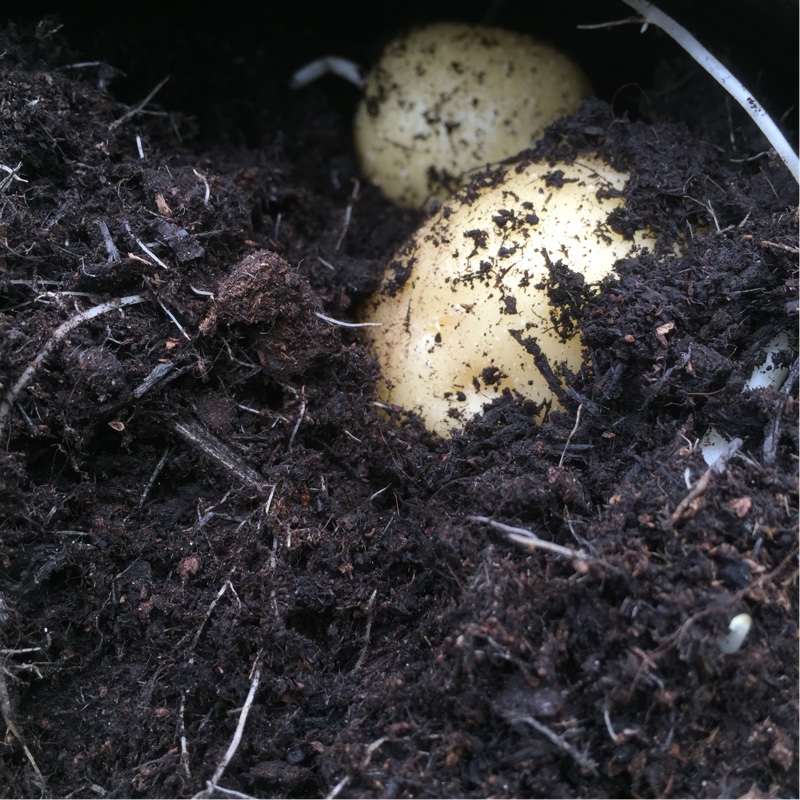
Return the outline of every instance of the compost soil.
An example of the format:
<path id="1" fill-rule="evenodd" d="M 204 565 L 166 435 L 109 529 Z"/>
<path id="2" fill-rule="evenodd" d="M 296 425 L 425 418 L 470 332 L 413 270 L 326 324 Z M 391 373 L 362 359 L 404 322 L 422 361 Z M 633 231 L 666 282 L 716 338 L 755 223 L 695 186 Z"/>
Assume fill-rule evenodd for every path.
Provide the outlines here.
<path id="1" fill-rule="evenodd" d="M 449 441 L 428 434 L 412 415 L 376 408 L 376 365 L 353 322 L 392 254 L 425 214 L 395 209 L 359 179 L 349 131 L 358 91 L 329 78 L 292 93 L 287 80 L 307 52 L 288 60 L 278 34 L 251 57 L 241 92 L 207 66 L 209 48 L 184 45 L 173 73 L 204 75 L 206 95 L 146 97 L 164 75 L 144 66 L 168 37 L 149 50 L 131 34 L 125 71 L 72 48 L 69 28 L 49 18 L 32 27 L 6 25 L 0 64 L 0 376 L 1 388 L 0 703 L 7 730 L 0 749 L 2 796 L 176 797 L 205 796 L 322 797 L 790 797 L 798 794 L 797 509 L 797 186 L 745 117 L 689 62 L 663 41 L 638 86 L 602 96 L 550 128 L 534 155 L 551 159 L 598 151 L 632 173 L 619 230 L 648 225 L 677 256 L 627 259 L 597 293 L 555 264 L 549 291 L 581 331 L 588 358 L 562 403 L 539 427 L 534 406 L 508 394 Z M 788 330 L 790 378 L 782 389 L 742 390 L 770 339 Z M 712 425 L 740 442 L 711 471 L 699 442 Z M 725 656 L 718 647 L 731 619 L 746 611 L 754 624 L 742 650 Z M 569 549 L 565 555 L 513 542 L 499 524 L 522 529 Z M 305 48 L 325 55 L 319 30 Z M 640 36 L 628 27 L 614 42 Z"/>

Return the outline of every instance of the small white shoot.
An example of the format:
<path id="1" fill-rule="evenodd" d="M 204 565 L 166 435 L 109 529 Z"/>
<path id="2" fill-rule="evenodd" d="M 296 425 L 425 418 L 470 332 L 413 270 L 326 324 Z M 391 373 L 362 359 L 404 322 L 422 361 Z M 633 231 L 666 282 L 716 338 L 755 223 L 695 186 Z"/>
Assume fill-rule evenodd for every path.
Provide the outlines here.
<path id="1" fill-rule="evenodd" d="M 752 623 L 752 619 L 750 615 L 745 612 L 734 617 L 729 624 L 729 632 L 720 639 L 718 645 L 720 650 L 723 654 L 728 655 L 738 652 L 745 640 L 750 630 Z"/>
<path id="2" fill-rule="evenodd" d="M 341 57 L 329 55 L 315 60 L 302 67 L 293 74 L 290 84 L 290 88 L 297 89 L 304 88 L 327 74 L 333 74 L 349 82 L 358 88 L 363 89 L 366 83 L 359 65 L 352 61 Z"/>

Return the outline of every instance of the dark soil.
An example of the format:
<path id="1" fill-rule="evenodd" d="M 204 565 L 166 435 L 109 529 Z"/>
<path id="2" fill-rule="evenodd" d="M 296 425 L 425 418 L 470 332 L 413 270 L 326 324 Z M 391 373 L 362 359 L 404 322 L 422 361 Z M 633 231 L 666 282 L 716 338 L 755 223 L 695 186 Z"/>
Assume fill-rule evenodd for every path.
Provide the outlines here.
<path id="1" fill-rule="evenodd" d="M 589 357 L 565 404 L 537 428 L 529 404 L 506 396 L 449 442 L 430 436 L 409 416 L 386 420 L 374 405 L 376 368 L 357 331 L 321 319 L 353 320 L 393 252 L 422 216 L 393 208 L 357 177 L 349 130 L 358 92 L 329 77 L 299 93 L 287 89 L 290 72 L 312 57 L 335 51 L 368 64 L 388 36 L 412 20 L 455 15 L 454 8 L 402 3 L 373 20 L 359 4 L 232 12 L 227 20 L 160 18 L 152 7 L 132 7 L 124 23 L 98 13 L 5 27 L 0 44 L 0 427 L 0 708 L 5 719 L 1 796 L 186 797 L 194 795 L 288 797 L 790 797 L 798 795 L 797 499 L 797 186 L 742 113 L 661 35 L 631 27 L 582 32 L 572 51 L 608 67 L 593 70 L 599 97 L 551 128 L 537 150 L 548 157 L 598 150 L 633 171 L 622 228 L 648 223 L 667 247 L 678 234 L 694 233 L 680 259 L 632 259 L 577 311 Z M 756 43 L 764 25 L 787 47 L 753 45 L 740 69 L 779 117 L 796 101 L 796 22 L 741 3 Z M 575 24 L 625 17 L 615 3 L 549 15 L 496 3 L 494 22 L 530 30 L 543 16 L 548 37 L 569 44 Z M 789 330 L 793 373 L 782 390 L 741 391 L 767 340 Z M 697 442 L 712 424 L 743 443 L 718 471 L 708 471 Z M 511 524 L 581 553 L 572 559 L 514 544 L 494 523 Z M 755 622 L 743 649 L 726 657 L 717 646 L 733 615 L 747 611 Z M 554 292 L 576 296 L 573 276 L 554 274 Z M 170 71 L 172 80 L 147 104 L 140 103 Z M 76 316 L 105 302 L 114 307 L 92 318 Z M 463 18 L 482 19 L 482 7 L 464 6 Z"/>

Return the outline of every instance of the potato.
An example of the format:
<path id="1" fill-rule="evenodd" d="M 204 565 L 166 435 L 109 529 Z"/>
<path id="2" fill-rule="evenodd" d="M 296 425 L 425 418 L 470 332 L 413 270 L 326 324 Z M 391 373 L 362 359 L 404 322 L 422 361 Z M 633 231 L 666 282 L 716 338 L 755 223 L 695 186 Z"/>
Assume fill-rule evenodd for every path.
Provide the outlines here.
<path id="1" fill-rule="evenodd" d="M 560 261 L 593 285 L 612 272 L 616 261 L 633 254 L 638 247 L 655 243 L 651 234 L 641 231 L 628 241 L 608 226 L 608 215 L 623 204 L 620 192 L 629 178 L 595 157 L 581 157 L 574 163 L 554 166 L 533 162 L 508 163 L 485 179 L 477 191 L 469 187 L 449 201 L 403 245 L 391 263 L 381 288 L 367 303 L 364 320 L 382 323 L 373 329 L 371 346 L 383 370 L 378 392 L 382 401 L 419 413 L 429 429 L 445 437 L 507 389 L 543 404 L 559 406 L 551 387 L 522 342 L 529 338 L 539 346 L 556 376 L 562 365 L 574 373 L 580 369 L 584 355 L 574 326 L 563 326 L 562 309 L 552 307 L 543 284 L 550 275 L 548 264 Z"/>
<path id="2" fill-rule="evenodd" d="M 384 195 L 401 206 L 419 208 L 430 198 L 444 199 L 468 171 L 515 155 L 539 139 L 545 127 L 559 117 L 575 110 L 590 93 L 589 81 L 577 65 L 556 49 L 527 36 L 500 29 L 453 23 L 439 23 L 416 29 L 390 43 L 368 77 L 365 91 L 354 120 L 354 139 L 363 175 L 379 187 Z"/>

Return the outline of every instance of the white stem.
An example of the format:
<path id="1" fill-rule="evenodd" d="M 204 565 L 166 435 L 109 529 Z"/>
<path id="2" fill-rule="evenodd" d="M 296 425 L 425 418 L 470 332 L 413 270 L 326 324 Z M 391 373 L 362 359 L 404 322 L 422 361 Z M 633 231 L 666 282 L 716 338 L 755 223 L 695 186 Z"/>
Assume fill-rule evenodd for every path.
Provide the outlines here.
<path id="1" fill-rule="evenodd" d="M 678 23 L 647 0 L 621 0 L 640 13 L 646 21 L 660 28 L 672 38 L 714 78 L 744 109 L 760 129 L 792 174 L 796 181 L 800 182 L 800 162 L 797 155 L 775 123 L 753 96 L 724 65 L 707 51 L 705 47 Z"/>
<path id="2" fill-rule="evenodd" d="M 6 420 L 12 407 L 19 395 L 31 380 L 37 370 L 58 344 L 75 328 L 81 324 L 96 317 L 129 305 L 143 303 L 147 298 L 143 295 L 134 295 L 115 299 L 99 305 L 77 314 L 55 329 L 51 337 L 7 393 L 6 397 L 0 402 L 0 438 L 2 437 Z"/>

